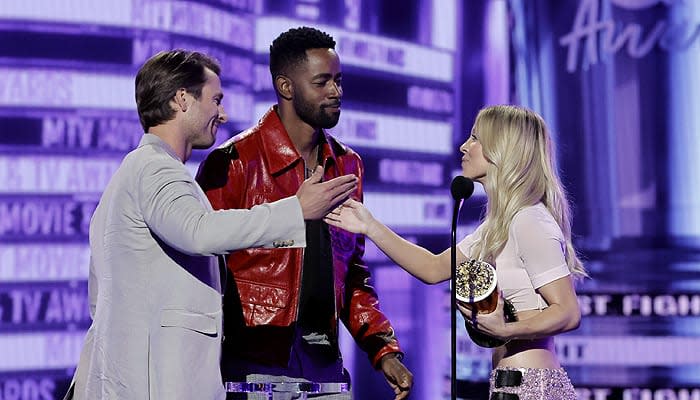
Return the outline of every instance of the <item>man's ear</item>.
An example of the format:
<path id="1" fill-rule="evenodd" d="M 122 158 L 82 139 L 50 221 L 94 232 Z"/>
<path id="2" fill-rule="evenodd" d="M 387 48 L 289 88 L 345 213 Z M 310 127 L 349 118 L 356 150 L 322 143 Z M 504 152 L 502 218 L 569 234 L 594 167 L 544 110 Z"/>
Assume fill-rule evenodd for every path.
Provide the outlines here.
<path id="1" fill-rule="evenodd" d="M 187 111 L 189 104 L 188 92 L 185 88 L 181 88 L 176 91 L 174 98 L 173 99 L 173 100 L 176 105 L 177 109 L 184 112 Z"/>
<path id="2" fill-rule="evenodd" d="M 294 90 L 292 82 L 289 78 L 283 75 L 278 75 L 274 80 L 275 91 L 276 90 L 280 97 L 284 98 L 286 100 L 290 100 L 293 96 Z"/>

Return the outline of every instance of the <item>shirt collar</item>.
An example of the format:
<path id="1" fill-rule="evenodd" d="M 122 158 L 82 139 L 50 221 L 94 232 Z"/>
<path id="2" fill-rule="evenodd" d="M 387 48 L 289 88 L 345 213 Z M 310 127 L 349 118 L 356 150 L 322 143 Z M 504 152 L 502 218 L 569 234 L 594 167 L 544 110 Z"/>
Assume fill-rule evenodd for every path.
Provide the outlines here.
<path id="1" fill-rule="evenodd" d="M 153 145 L 161 148 L 172 157 L 182 163 L 184 163 L 171 147 L 166 143 L 158 136 L 150 133 L 144 133 L 139 143 L 138 147 L 149 145 Z"/>

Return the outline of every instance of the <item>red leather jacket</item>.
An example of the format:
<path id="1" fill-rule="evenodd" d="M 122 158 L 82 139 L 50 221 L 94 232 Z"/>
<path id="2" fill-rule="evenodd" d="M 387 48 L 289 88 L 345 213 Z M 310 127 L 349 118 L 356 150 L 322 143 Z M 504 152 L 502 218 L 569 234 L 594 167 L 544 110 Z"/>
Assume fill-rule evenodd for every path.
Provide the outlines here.
<path id="1" fill-rule="evenodd" d="M 227 264 L 235 279 L 231 282 L 236 289 L 227 289 L 229 299 L 225 303 L 225 322 L 224 357 L 242 356 L 257 361 L 286 365 L 291 347 L 293 328 L 298 313 L 304 248 L 280 248 L 271 249 L 255 248 L 230 253 Z M 200 167 L 197 179 L 215 209 L 246 209 L 258 204 L 278 200 L 295 194 L 304 179 L 304 164 L 273 107 L 263 117 L 257 125 L 236 136 L 211 153 Z M 383 313 L 379 310 L 376 292 L 370 284 L 370 274 L 362 259 L 364 251 L 364 235 L 356 235 L 329 225 L 334 273 L 336 321 L 340 318 L 361 348 L 366 352 L 375 368 L 383 355 L 400 351 L 392 326 Z M 326 180 L 349 173 L 357 175 L 360 182 L 355 198 L 362 200 L 363 165 L 359 155 L 327 134 L 321 151 Z M 231 299 L 237 288 L 237 298 Z"/>

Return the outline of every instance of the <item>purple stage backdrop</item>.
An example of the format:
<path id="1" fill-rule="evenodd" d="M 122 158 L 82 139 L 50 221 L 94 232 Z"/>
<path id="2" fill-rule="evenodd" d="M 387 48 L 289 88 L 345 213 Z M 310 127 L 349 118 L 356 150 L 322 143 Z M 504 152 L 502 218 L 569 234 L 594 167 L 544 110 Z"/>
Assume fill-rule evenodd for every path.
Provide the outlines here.
<path id="1" fill-rule="evenodd" d="M 542 113 L 556 135 L 560 166 L 574 203 L 576 242 L 593 277 L 578 288 L 584 317 L 581 329 L 558 338 L 557 349 L 582 399 L 667 400 L 700 400 L 700 176 L 700 50 L 700 3 L 693 0 L 204 0 L 175 1 L 151 0 L 4 0 L 0 4 L 0 400 L 44 400 L 60 398 L 67 388 L 90 320 L 87 301 L 88 223 L 99 197 L 124 155 L 136 146 L 142 134 L 135 110 L 132 80 L 141 63 L 160 50 L 183 48 L 205 51 L 220 60 L 229 122 L 219 130 L 219 143 L 254 123 L 275 100 L 266 60 L 270 41 L 287 28 L 311 24 L 335 36 L 343 66 L 345 98 L 341 121 L 331 132 L 361 154 L 366 166 L 366 203 L 375 215 L 409 239 L 439 253 L 448 247 L 452 200 L 446 188 L 460 166 L 457 148 L 465 139 L 478 109 L 487 104 L 512 102 L 526 105 Z M 412 397 L 419 400 L 448 399 L 450 394 L 449 294 L 446 284 L 427 286 L 410 277 L 368 242 L 366 255 L 383 308 L 393 322 L 416 382 Z M 458 375 L 461 398 L 486 399 L 490 354 L 458 331 Z M 385 381 L 344 332 L 341 342 L 357 400 L 394 398 Z M 483 191 L 478 191 L 463 207 L 458 236 L 467 235 L 477 223 L 484 202 Z M 193 173 L 207 151 L 195 153 L 188 166 Z"/>

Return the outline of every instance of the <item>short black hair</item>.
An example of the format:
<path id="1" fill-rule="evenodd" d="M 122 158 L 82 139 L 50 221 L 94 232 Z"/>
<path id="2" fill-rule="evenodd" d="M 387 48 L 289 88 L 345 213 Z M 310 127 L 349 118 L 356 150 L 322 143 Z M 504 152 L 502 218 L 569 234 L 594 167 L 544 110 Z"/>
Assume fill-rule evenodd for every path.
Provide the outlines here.
<path id="1" fill-rule="evenodd" d="M 270 70 L 273 80 L 279 75 L 286 74 L 301 63 L 307 60 L 306 50 L 313 49 L 335 49 L 336 42 L 330 35 L 315 28 L 303 26 L 298 28 L 293 28 L 279 35 L 272 43 L 270 47 Z"/>
<path id="2" fill-rule="evenodd" d="M 206 80 L 205 69 L 209 69 L 219 76 L 222 69 L 216 60 L 202 53 L 178 49 L 169 51 L 162 51 L 147 60 L 138 72 L 135 81 L 135 95 L 140 123 L 146 133 L 150 128 L 172 119 L 176 112 L 170 107 L 170 102 L 180 88 L 184 88 L 196 98 L 200 98 L 202 88 Z"/>

